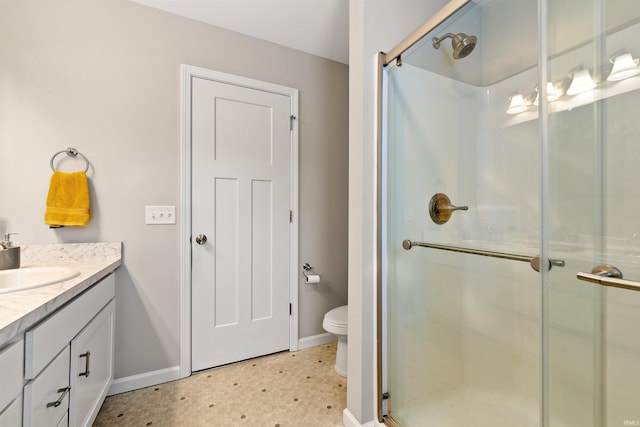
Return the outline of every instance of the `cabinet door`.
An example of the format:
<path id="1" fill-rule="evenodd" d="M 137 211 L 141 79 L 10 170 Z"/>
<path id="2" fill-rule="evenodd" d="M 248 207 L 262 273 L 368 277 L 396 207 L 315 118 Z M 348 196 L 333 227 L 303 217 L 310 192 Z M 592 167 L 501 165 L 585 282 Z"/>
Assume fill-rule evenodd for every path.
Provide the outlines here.
<path id="1" fill-rule="evenodd" d="M 10 345 L 0 351 L 0 412 L 14 400 L 16 396 L 22 392 L 23 384 L 23 364 L 24 354 L 23 350 L 24 346 L 22 339 L 18 342 Z M 5 424 L 0 423 L 0 427 Z"/>
<path id="2" fill-rule="evenodd" d="M 18 395 L 16 399 L 3 410 L 0 414 L 0 426 L 22 426 L 22 395 Z"/>
<path id="3" fill-rule="evenodd" d="M 24 427 L 53 427 L 58 426 L 60 421 L 65 415 L 69 406 L 69 376 L 70 350 L 68 345 L 61 353 L 56 356 L 53 360 L 36 378 L 25 385 L 24 390 Z"/>
<path id="4" fill-rule="evenodd" d="M 71 387 L 69 419 L 69 426 L 91 426 L 111 385 L 113 378 L 113 343 L 115 299 L 113 299 L 71 342 Z"/>
<path id="5" fill-rule="evenodd" d="M 68 413 L 65 413 L 64 417 L 61 420 L 56 427 L 65 427 L 69 426 L 68 421 Z"/>
<path id="6" fill-rule="evenodd" d="M 25 333 L 25 379 L 32 379 L 41 371 L 64 346 L 68 346 L 71 341 L 115 295 L 115 274 L 110 274 L 91 287 L 79 296 Z"/>

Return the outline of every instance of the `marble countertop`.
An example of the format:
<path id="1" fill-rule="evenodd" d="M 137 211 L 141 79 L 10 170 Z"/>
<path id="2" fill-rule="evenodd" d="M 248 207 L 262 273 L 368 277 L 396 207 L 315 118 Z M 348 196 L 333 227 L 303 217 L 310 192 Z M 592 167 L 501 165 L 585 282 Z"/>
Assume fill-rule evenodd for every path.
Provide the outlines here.
<path id="1" fill-rule="evenodd" d="M 58 309 L 121 265 L 121 242 L 109 242 L 105 243 L 48 244 L 40 245 L 21 245 L 21 267 L 50 266 L 63 266 L 75 269 L 80 272 L 78 276 L 66 281 L 38 288 L 4 294 L 0 294 L 0 348 Z"/>

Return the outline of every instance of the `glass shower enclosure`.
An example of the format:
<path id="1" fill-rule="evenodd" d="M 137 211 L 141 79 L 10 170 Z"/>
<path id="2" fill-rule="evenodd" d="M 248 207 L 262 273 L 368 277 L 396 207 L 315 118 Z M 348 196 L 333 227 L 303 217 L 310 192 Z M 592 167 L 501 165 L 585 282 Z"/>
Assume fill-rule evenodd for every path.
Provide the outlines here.
<path id="1" fill-rule="evenodd" d="M 520 426 L 589 427 L 640 425 L 640 90 L 640 4 L 632 0 L 454 0 L 424 26 L 422 37 L 412 36 L 380 60 L 379 241 L 379 419 L 388 425 L 451 427 L 469 426 L 482 427 Z"/>

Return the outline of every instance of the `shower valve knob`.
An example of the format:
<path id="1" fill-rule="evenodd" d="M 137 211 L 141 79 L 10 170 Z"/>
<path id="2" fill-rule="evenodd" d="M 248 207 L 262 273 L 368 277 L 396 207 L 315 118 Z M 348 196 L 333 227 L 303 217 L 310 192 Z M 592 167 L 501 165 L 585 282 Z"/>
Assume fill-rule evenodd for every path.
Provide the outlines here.
<path id="1" fill-rule="evenodd" d="M 436 193 L 431 199 L 429 205 L 429 211 L 431 219 L 437 224 L 444 224 L 450 219 L 452 212 L 459 210 L 469 210 L 468 206 L 456 206 L 452 205 L 447 195 L 442 193 Z"/>

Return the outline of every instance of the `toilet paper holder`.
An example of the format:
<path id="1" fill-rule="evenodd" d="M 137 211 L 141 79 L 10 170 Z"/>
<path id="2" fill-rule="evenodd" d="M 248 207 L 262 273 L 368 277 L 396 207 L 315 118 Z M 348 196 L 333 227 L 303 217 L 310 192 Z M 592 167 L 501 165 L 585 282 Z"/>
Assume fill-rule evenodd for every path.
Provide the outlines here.
<path id="1" fill-rule="evenodd" d="M 303 274 L 305 278 L 305 283 L 308 284 L 319 283 L 320 279 L 320 275 L 313 271 L 314 266 L 313 268 L 309 263 L 305 263 L 302 267 L 303 271 Z"/>

